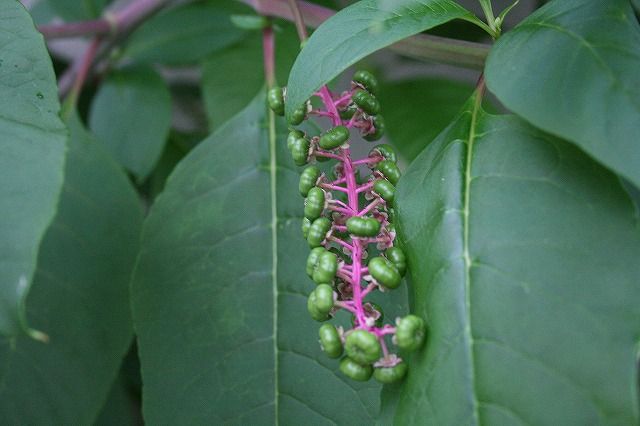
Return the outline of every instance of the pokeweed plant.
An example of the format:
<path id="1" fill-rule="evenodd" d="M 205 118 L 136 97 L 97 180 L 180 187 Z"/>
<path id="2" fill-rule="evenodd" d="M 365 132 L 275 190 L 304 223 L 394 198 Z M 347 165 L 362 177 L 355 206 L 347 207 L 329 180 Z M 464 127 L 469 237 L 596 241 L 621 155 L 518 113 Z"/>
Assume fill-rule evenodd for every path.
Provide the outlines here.
<path id="1" fill-rule="evenodd" d="M 640 292 L 640 151 L 636 140 L 640 124 L 640 31 L 637 0 L 521 0 L 497 10 L 490 0 L 362 0 L 353 2 L 274 0 L 127 1 L 0 0 L 0 361 L 0 424 L 140 424 L 142 415 L 147 424 L 341 424 L 355 425 L 606 424 L 639 424 Z"/>
<path id="2" fill-rule="evenodd" d="M 340 308 L 353 315 L 353 329 L 346 331 L 327 323 L 320 327 L 319 336 L 322 348 L 330 358 L 339 358 L 345 351 L 346 355 L 340 362 L 340 371 L 354 380 L 365 381 L 373 375 L 380 383 L 392 383 L 402 379 L 407 371 L 406 364 L 395 354 L 388 352 L 387 337 L 402 350 L 416 350 L 422 345 L 425 335 L 425 322 L 414 314 L 399 318 L 396 325 L 383 325 L 384 313 L 379 305 L 364 300 L 374 290 L 393 290 L 399 286 L 407 268 L 404 252 L 394 245 L 396 234 L 393 224 L 393 207 L 396 185 L 400 178 L 396 154 L 391 146 L 384 144 L 374 147 L 366 158 L 355 160 L 351 153 L 351 131 L 357 131 L 367 141 L 380 140 L 385 130 L 379 103 L 375 96 L 379 83 L 371 73 L 361 70 L 354 74 L 349 90 L 334 95 L 325 85 L 315 95 L 323 105 L 315 109 L 309 100 L 294 111 L 289 121 L 292 126 L 300 125 L 308 116 L 325 117 L 330 121 L 331 127 L 320 135 L 311 136 L 293 128 L 288 135 L 287 144 L 295 164 L 301 166 L 313 161 L 336 161 L 331 178 L 314 165 L 305 168 L 300 175 L 299 192 L 305 198 L 302 232 L 311 249 L 306 265 L 306 273 L 318 285 L 309 295 L 307 306 L 310 316 L 317 321 L 327 321 Z M 286 89 L 272 87 L 266 96 L 270 107 L 277 115 L 284 115 Z M 360 180 L 359 165 L 373 170 L 366 180 Z M 369 256 L 369 246 L 374 245 L 383 255 Z"/>

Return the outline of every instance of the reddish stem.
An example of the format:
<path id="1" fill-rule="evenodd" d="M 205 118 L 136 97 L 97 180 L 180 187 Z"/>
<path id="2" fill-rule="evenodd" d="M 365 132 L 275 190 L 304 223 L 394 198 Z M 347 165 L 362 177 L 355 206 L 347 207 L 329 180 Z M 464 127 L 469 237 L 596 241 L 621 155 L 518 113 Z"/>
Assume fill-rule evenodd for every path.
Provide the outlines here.
<path id="1" fill-rule="evenodd" d="M 271 25 L 267 25 L 263 30 L 263 49 L 264 67 L 265 77 L 267 84 L 269 88 L 273 87 L 276 83 L 275 76 L 275 39 L 273 33 L 273 29 Z"/>
<path id="2" fill-rule="evenodd" d="M 326 183 L 321 183 L 319 186 L 324 189 L 334 190 L 344 192 L 348 192 L 348 189 L 344 187 L 339 186 Z"/>

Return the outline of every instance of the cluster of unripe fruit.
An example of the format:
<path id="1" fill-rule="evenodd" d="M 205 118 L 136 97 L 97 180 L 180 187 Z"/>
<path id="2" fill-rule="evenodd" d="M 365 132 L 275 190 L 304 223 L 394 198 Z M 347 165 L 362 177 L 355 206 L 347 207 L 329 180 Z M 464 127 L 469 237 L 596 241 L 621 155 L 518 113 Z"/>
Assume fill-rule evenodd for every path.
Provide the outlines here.
<path id="1" fill-rule="evenodd" d="M 333 126 L 320 135 L 311 136 L 292 128 L 286 141 L 295 165 L 336 160 L 332 173 L 325 173 L 313 163 L 303 170 L 299 182 L 299 192 L 305 199 L 302 232 L 311 249 L 306 265 L 306 272 L 317 285 L 309 296 L 307 305 L 309 313 L 314 320 L 322 322 L 329 320 L 337 310 L 344 309 L 352 314 L 353 329 L 346 331 L 327 322 L 320 327 L 319 336 L 322 349 L 331 358 L 341 358 L 340 371 L 354 380 L 365 381 L 373 377 L 384 384 L 402 380 L 408 370 L 401 357 L 389 352 L 387 338 L 402 351 L 414 351 L 422 346 L 426 332 L 424 320 L 412 314 L 396 320 L 395 325 L 383 325 L 383 311 L 379 305 L 364 300 L 374 289 L 383 291 L 398 288 L 407 269 L 405 254 L 394 243 L 393 209 L 396 185 L 400 177 L 396 154 L 390 145 L 376 145 L 365 158 L 357 160 L 351 158 L 350 146 L 351 130 L 358 131 L 365 140 L 376 141 L 384 135 L 384 121 L 379 114 L 380 105 L 375 96 L 378 86 L 375 77 L 366 70 L 354 73 L 350 89 L 339 94 L 332 94 L 325 85 L 316 94 L 324 106 L 314 107 L 309 100 L 289 117 L 289 125 L 297 126 L 310 116 L 327 117 Z M 277 86 L 268 91 L 267 102 L 276 114 L 284 115 L 286 91 Z M 367 168 L 371 171 L 364 179 L 360 178 L 360 168 Z"/>

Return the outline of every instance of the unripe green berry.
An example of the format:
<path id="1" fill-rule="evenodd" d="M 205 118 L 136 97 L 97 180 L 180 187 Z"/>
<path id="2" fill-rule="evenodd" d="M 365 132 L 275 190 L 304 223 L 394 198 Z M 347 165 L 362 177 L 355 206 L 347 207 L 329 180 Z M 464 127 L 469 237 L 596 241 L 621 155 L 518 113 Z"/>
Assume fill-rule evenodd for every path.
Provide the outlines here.
<path id="1" fill-rule="evenodd" d="M 322 349 L 326 354 L 330 358 L 338 358 L 342 355 L 343 351 L 343 346 L 338 332 L 335 327 L 331 324 L 323 324 L 319 330 L 319 336 L 321 344 Z"/>
<path id="2" fill-rule="evenodd" d="M 288 121 L 290 125 L 299 125 L 306 117 L 307 110 L 306 103 L 301 106 L 295 109 L 288 118 Z"/>
<path id="3" fill-rule="evenodd" d="M 374 184 L 373 189 L 387 204 L 387 205 L 392 206 L 395 198 L 395 187 L 387 179 L 381 179 L 376 181 Z"/>
<path id="4" fill-rule="evenodd" d="M 333 290 L 330 285 L 326 284 L 319 284 L 310 294 L 309 299 L 309 303 L 313 304 L 318 313 L 323 313 L 328 314 L 333 307 L 334 302 L 333 295 Z"/>
<path id="5" fill-rule="evenodd" d="M 325 217 L 321 217 L 312 222 L 311 226 L 308 232 L 307 241 L 310 247 L 319 247 L 325 239 L 327 234 L 331 228 L 331 221 Z"/>
<path id="6" fill-rule="evenodd" d="M 362 365 L 353 360 L 348 357 L 344 357 L 340 363 L 340 371 L 348 377 L 354 380 L 359 381 L 365 381 L 369 380 L 373 372 L 373 369 L 371 365 Z"/>
<path id="7" fill-rule="evenodd" d="M 396 333 L 395 335 L 397 346 L 402 349 L 412 351 L 419 349 L 422 345 L 424 341 L 426 333 L 426 327 L 423 319 L 415 315 L 407 315 L 399 320 L 396 329 Z"/>
<path id="8" fill-rule="evenodd" d="M 357 110 L 357 106 L 354 104 L 350 104 L 346 107 L 338 111 L 341 119 L 345 120 L 350 119 L 352 118 Z"/>
<path id="9" fill-rule="evenodd" d="M 375 96 L 371 94 L 364 90 L 358 90 L 353 94 L 352 99 L 353 101 L 361 110 L 370 115 L 375 115 L 379 113 L 380 109 L 380 105 L 378 101 Z"/>
<path id="10" fill-rule="evenodd" d="M 346 142 L 349 138 L 349 129 L 345 126 L 339 125 L 328 130 L 320 137 L 319 142 L 320 147 L 327 150 L 331 150 L 336 148 L 340 146 Z"/>
<path id="11" fill-rule="evenodd" d="M 310 166 L 304 169 L 300 177 L 299 184 L 299 192 L 303 197 L 307 197 L 309 190 L 316 186 L 317 181 L 321 175 L 320 169 L 314 166 Z"/>
<path id="12" fill-rule="evenodd" d="M 319 259 L 322 254 L 327 251 L 324 247 L 316 247 L 311 250 L 308 256 L 306 264 L 306 272 L 309 277 L 312 278 L 315 269 Z"/>
<path id="13" fill-rule="evenodd" d="M 303 236 L 303 238 L 307 239 L 309 229 L 311 225 L 311 221 L 309 219 L 305 218 L 303 218 L 302 222 L 301 229 Z"/>
<path id="14" fill-rule="evenodd" d="M 386 178 L 390 182 L 394 185 L 396 185 L 401 176 L 401 173 L 398 167 L 394 162 L 387 160 L 383 160 L 377 164 L 376 169 L 383 174 Z"/>
<path id="15" fill-rule="evenodd" d="M 352 81 L 359 84 L 365 88 L 366 90 L 375 95 L 378 90 L 378 82 L 374 75 L 367 71 L 363 70 L 359 70 L 354 73 Z"/>
<path id="16" fill-rule="evenodd" d="M 325 205 L 325 191 L 318 187 L 314 187 L 309 190 L 306 200 L 305 198 L 304 215 L 305 217 L 312 221 L 320 217 L 324 209 Z"/>
<path id="17" fill-rule="evenodd" d="M 398 247 L 390 247 L 385 251 L 385 255 L 394 265 L 402 277 L 405 275 L 407 267 L 406 261 L 406 257 L 403 251 Z"/>
<path id="18" fill-rule="evenodd" d="M 313 299 L 312 301 L 311 296 L 308 300 L 307 304 L 307 308 L 310 315 L 313 320 L 320 322 L 326 321 L 330 319 L 330 317 L 328 313 L 319 311 L 315 305 Z"/>
<path id="19" fill-rule="evenodd" d="M 349 358 L 350 358 L 362 365 L 370 364 L 378 360 L 382 355 L 382 350 L 377 337 L 373 334 L 365 330 L 359 329 L 348 333 L 345 340 L 345 350 Z"/>
<path id="20" fill-rule="evenodd" d="M 392 146 L 388 144 L 378 144 L 370 151 L 369 156 L 380 155 L 382 156 L 384 160 L 388 160 L 395 163 L 397 162 L 397 156 Z"/>
<path id="21" fill-rule="evenodd" d="M 284 101 L 283 92 L 282 88 L 278 86 L 275 86 L 268 90 L 267 97 L 267 101 L 269 108 L 273 110 L 277 115 L 283 116 L 284 114 L 285 106 Z"/>
<path id="22" fill-rule="evenodd" d="M 368 262 L 369 273 L 378 283 L 387 288 L 394 289 L 400 285 L 401 281 L 401 275 L 394 265 L 387 259 L 383 257 L 374 257 Z"/>
<path id="23" fill-rule="evenodd" d="M 380 231 L 380 222 L 374 218 L 354 216 L 350 218 L 346 221 L 347 230 L 351 235 L 359 237 L 373 237 L 377 235 Z"/>
<path id="24" fill-rule="evenodd" d="M 293 144 L 295 140 L 300 138 L 304 138 L 305 136 L 304 132 L 297 130 L 291 130 L 288 135 L 287 138 L 287 146 L 290 151 L 291 151 Z"/>
<path id="25" fill-rule="evenodd" d="M 290 150 L 295 164 L 299 166 L 306 164 L 308 160 L 310 143 L 306 138 L 302 137 L 301 138 L 297 138 L 292 141 Z"/>
<path id="26" fill-rule="evenodd" d="M 337 256 L 333 253 L 325 250 L 324 252 L 319 255 L 312 274 L 312 278 L 317 284 L 328 283 L 332 282 L 336 275 L 338 267 Z"/>
<path id="27" fill-rule="evenodd" d="M 373 376 L 377 381 L 384 384 L 388 384 L 392 383 L 397 382 L 403 379 L 406 374 L 407 370 L 407 366 L 404 362 L 400 362 L 400 363 L 392 367 L 379 367 L 374 369 Z"/>
<path id="28" fill-rule="evenodd" d="M 373 118 L 374 131 L 364 136 L 363 138 L 368 141 L 376 141 L 380 139 L 385 133 L 386 129 L 385 122 L 382 116 L 378 115 Z"/>

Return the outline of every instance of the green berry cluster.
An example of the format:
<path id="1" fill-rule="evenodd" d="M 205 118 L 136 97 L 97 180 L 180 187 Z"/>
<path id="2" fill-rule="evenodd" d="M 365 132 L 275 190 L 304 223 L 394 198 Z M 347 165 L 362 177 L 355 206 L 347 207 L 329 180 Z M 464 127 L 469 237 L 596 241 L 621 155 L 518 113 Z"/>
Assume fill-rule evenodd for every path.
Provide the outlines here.
<path id="1" fill-rule="evenodd" d="M 380 104 L 376 97 L 378 82 L 368 71 L 358 71 L 353 76 L 350 89 L 333 95 L 326 86 L 315 93 L 324 106 L 314 109 L 309 101 L 298 107 L 289 118 L 289 124 L 295 127 L 311 116 L 330 120 L 331 126 L 320 135 L 310 135 L 292 127 L 287 138 L 287 145 L 296 166 L 308 166 L 302 171 L 299 182 L 299 192 L 305 199 L 302 232 L 311 250 L 306 263 L 306 273 L 317 285 L 309 294 L 307 306 L 310 317 L 319 322 L 329 321 L 340 308 L 351 313 L 353 328 L 346 331 L 329 323 L 323 324 L 319 330 L 320 345 L 329 358 L 341 358 L 340 371 L 354 380 L 365 381 L 373 377 L 381 383 L 390 383 L 403 379 L 408 368 L 399 356 L 390 352 L 388 345 L 392 342 L 400 351 L 414 351 L 421 347 L 425 339 L 426 327 L 423 318 L 411 315 L 396 319 L 395 324 L 384 324 L 384 314 L 380 305 L 364 300 L 374 290 L 386 291 L 398 288 L 407 270 L 405 254 L 395 244 L 394 211 L 395 189 L 401 175 L 394 149 L 386 144 L 376 145 L 364 159 L 356 160 L 351 158 L 350 141 L 356 132 L 369 141 L 379 140 L 385 131 Z M 267 104 L 276 114 L 284 115 L 286 90 L 276 86 L 268 91 Z M 325 173 L 314 162 L 335 161 L 332 173 Z M 363 179 L 362 170 L 368 170 Z"/>

